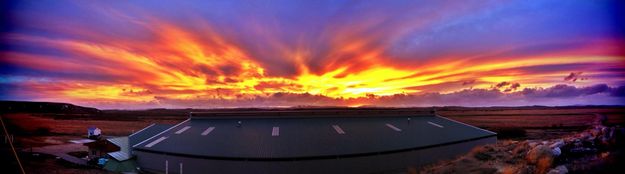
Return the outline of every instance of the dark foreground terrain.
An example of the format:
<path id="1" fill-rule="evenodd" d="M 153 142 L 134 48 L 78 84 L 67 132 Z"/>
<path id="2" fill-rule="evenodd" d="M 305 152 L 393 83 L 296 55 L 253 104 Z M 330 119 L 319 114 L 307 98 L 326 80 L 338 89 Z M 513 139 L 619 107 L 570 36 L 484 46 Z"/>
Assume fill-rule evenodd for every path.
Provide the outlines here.
<path id="1" fill-rule="evenodd" d="M 494 144 L 484 146 L 475 148 L 469 153 L 452 160 L 440 162 L 427 167 L 420 172 L 423 173 L 457 173 L 463 171 L 474 173 L 546 173 L 553 174 L 576 173 L 621 173 L 625 168 L 621 164 L 625 159 L 625 128 L 620 125 L 606 125 L 607 117 L 598 113 L 593 125 L 582 131 L 576 131 L 557 136 L 553 135 L 548 138 L 540 139 L 518 140 L 501 140 Z"/>
<path id="2" fill-rule="evenodd" d="M 625 107 L 612 106 L 538 107 L 496 107 L 476 108 L 454 107 L 420 108 L 400 108 L 404 110 L 412 110 L 422 112 L 429 112 L 435 109 L 437 114 L 466 123 L 497 132 L 499 143 L 478 148 L 466 155 L 430 166 L 420 171 L 422 173 L 539 173 L 556 172 L 564 168 L 569 173 L 613 173 L 614 171 L 625 170 L 625 167 L 611 164 L 624 163 L 622 146 L 616 146 L 622 139 L 609 139 L 610 143 L 596 142 L 609 134 L 610 138 L 614 138 L 625 124 Z M 0 102 L 0 111 L 9 133 L 14 136 L 15 146 L 27 173 L 108 173 L 103 170 L 87 166 L 78 166 L 53 156 L 36 153 L 30 153 L 29 149 L 48 146 L 69 144 L 70 140 L 84 139 L 88 126 L 95 126 L 101 129 L 104 136 L 124 136 L 141 129 L 153 123 L 177 123 L 187 118 L 189 112 L 213 111 L 215 110 L 181 109 L 174 110 L 158 109 L 134 111 L 114 110 L 101 110 L 60 103 L 28 102 Z M 5 132 L 2 130 L 0 149 L 0 168 L 9 173 L 19 173 L 19 168 L 4 136 Z M 339 110 L 364 108 L 289 108 L 295 110 L 302 109 Z M 554 146 L 558 147 L 563 155 L 553 155 Z M 419 173 L 419 171 L 407 169 L 406 173 Z M 246 108 L 237 110 L 264 110 L 262 109 Z M 80 148 L 74 154 L 85 153 Z M 396 108 L 373 108 L 377 109 L 398 109 Z"/>

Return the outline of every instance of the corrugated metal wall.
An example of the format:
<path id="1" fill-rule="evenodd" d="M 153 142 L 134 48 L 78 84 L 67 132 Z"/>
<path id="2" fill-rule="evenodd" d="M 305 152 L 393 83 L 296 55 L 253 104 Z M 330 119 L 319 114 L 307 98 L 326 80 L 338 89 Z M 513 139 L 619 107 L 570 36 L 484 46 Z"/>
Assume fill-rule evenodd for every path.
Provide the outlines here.
<path id="1" fill-rule="evenodd" d="M 482 139 L 455 144 L 434 147 L 425 149 L 388 154 L 369 156 L 335 159 L 304 160 L 300 161 L 236 161 L 192 158 L 136 151 L 138 165 L 145 171 L 160 173 L 165 173 L 165 160 L 168 164 L 168 174 L 179 173 L 180 169 L 180 163 L 182 163 L 183 173 L 187 174 L 206 173 L 233 174 L 242 174 L 253 173 L 257 174 L 268 173 L 274 174 L 309 173 L 372 173 L 395 173 L 405 171 L 410 167 L 419 168 L 425 165 L 444 159 L 448 159 L 466 153 L 474 147 L 480 145 L 494 143 L 496 142 L 496 136 Z"/>

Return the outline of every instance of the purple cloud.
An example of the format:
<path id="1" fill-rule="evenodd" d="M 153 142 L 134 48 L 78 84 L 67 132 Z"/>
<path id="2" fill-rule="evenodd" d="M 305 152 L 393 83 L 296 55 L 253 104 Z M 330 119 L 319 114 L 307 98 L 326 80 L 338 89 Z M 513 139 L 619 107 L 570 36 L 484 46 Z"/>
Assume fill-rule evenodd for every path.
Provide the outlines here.
<path id="1" fill-rule="evenodd" d="M 379 96 L 373 99 L 364 97 L 358 98 L 332 98 L 320 95 L 285 93 L 278 93 L 265 96 L 246 99 L 228 100 L 213 99 L 199 100 L 186 100 L 162 98 L 158 98 L 156 102 L 167 107 L 174 107 L 183 108 L 187 107 L 210 108 L 226 107 L 230 106 L 249 107 L 285 107 L 308 106 L 348 106 L 357 104 L 362 105 L 388 107 L 416 107 L 439 106 L 466 106 L 470 107 L 489 106 L 518 106 L 541 105 L 551 106 L 574 105 L 625 105 L 625 86 L 611 87 L 605 84 L 601 84 L 584 87 L 578 87 L 562 84 L 546 88 L 525 88 L 516 92 L 503 92 L 496 89 L 467 89 L 451 93 L 444 93 L 399 94 L 388 96 Z M 511 86 L 516 86 L 514 82 Z M 516 88 L 520 88 L 519 84 Z"/>
<path id="2" fill-rule="evenodd" d="M 580 76 L 584 73 L 580 71 L 581 72 L 572 72 L 567 76 L 564 78 L 564 81 L 568 81 L 575 82 L 578 80 L 586 80 L 588 79 Z"/>

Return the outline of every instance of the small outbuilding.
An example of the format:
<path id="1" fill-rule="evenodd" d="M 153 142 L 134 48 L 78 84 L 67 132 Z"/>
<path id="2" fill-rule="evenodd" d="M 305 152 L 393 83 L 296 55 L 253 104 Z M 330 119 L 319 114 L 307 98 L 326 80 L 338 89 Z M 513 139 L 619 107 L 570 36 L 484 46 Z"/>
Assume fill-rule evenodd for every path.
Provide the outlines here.
<path id="1" fill-rule="evenodd" d="M 109 159 L 107 161 L 103 166 L 104 169 L 115 172 L 137 172 L 136 169 L 137 166 L 131 148 L 131 146 L 136 144 L 142 141 L 163 131 L 172 126 L 168 124 L 153 124 L 128 136 L 111 138 L 105 140 L 107 142 L 113 145 L 117 148 L 115 151 L 108 151 L 105 156 Z"/>

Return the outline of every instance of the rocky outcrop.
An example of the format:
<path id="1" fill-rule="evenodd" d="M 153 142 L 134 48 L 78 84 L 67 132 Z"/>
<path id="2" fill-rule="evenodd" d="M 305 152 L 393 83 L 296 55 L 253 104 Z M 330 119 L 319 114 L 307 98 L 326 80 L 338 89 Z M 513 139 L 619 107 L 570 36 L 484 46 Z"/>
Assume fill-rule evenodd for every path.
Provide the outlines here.
<path id="1" fill-rule="evenodd" d="M 622 153 L 624 145 L 625 128 L 618 126 L 604 126 L 601 119 L 606 117 L 598 117 L 596 124 L 581 132 L 571 134 L 560 138 L 547 140 L 501 141 L 496 144 L 479 147 L 469 153 L 455 160 L 445 162 L 424 168 L 420 173 L 451 173 L 463 171 L 493 171 L 489 173 L 521 174 L 563 174 L 571 172 L 582 172 L 586 173 L 591 166 L 611 157 L 615 153 Z M 498 170 L 484 170 L 493 168 Z"/>

